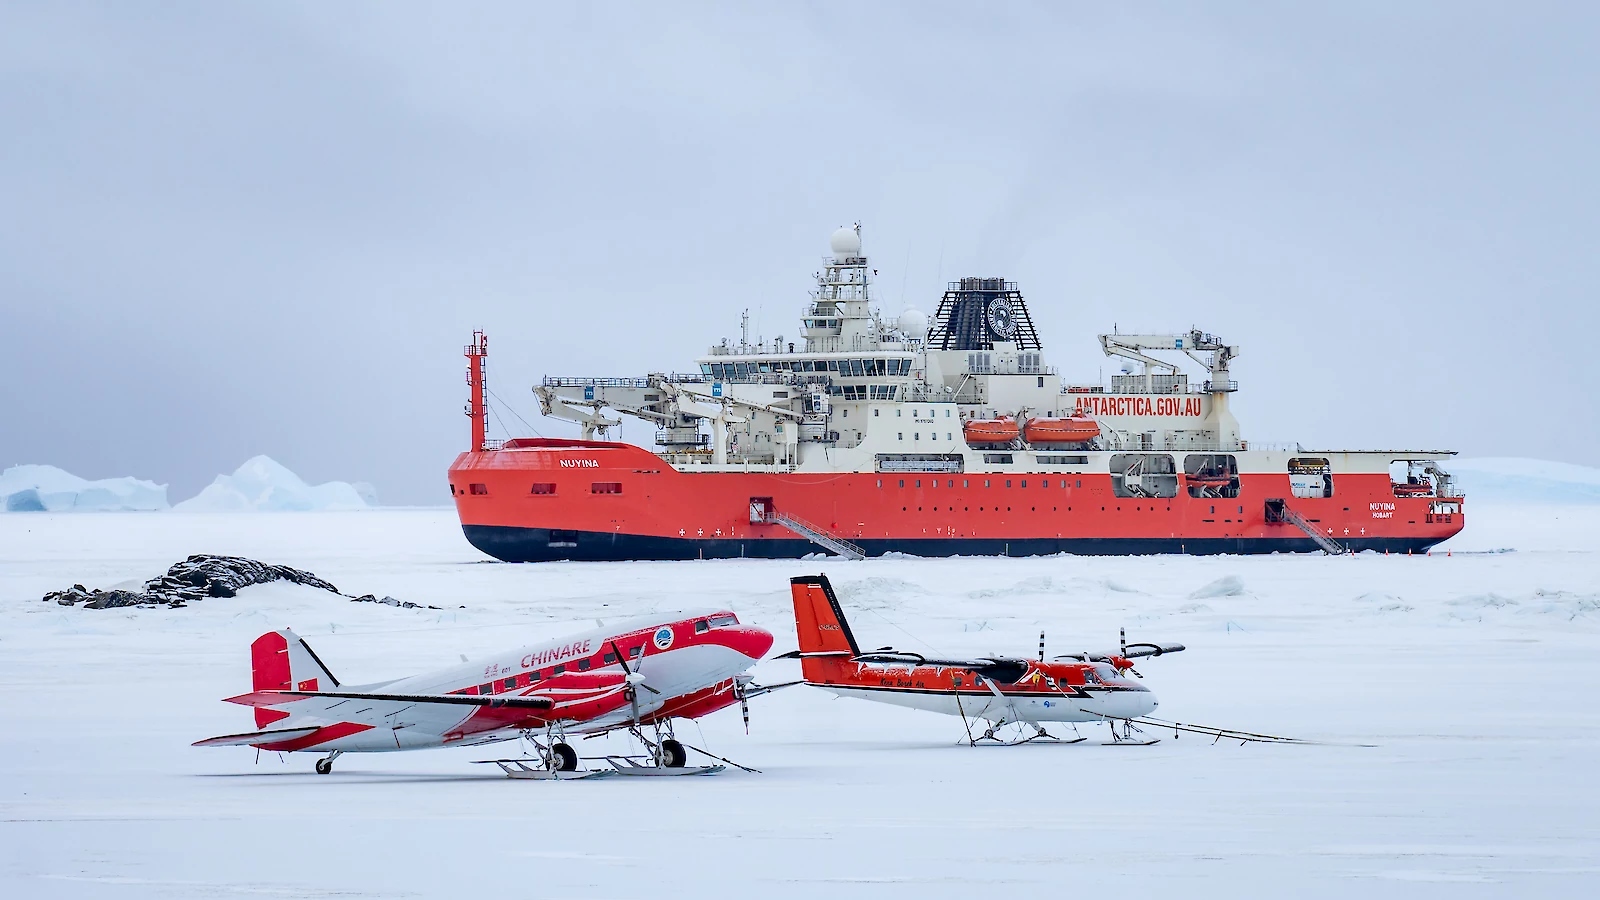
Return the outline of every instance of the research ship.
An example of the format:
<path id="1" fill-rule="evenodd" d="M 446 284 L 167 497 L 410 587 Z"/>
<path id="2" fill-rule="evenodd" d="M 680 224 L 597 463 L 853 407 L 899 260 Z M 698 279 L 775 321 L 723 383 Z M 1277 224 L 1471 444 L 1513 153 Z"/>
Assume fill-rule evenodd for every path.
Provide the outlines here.
<path id="1" fill-rule="evenodd" d="M 747 314 L 741 338 L 712 345 L 692 371 L 629 377 L 548 376 L 533 389 L 544 415 L 579 425 L 581 438 L 486 438 L 486 338 L 480 331 L 467 348 L 472 444 L 449 468 L 449 483 L 466 538 L 479 550 L 504 561 L 783 558 L 826 552 L 854 558 L 896 553 L 924 556 L 985 555 L 1425 551 L 1463 528 L 1463 498 L 1442 465 L 1452 450 L 1350 451 L 1258 444 L 1245 440 L 1229 404 L 1239 385 L 1230 370 L 1241 349 L 1207 332 L 1098 335 L 1104 353 L 1123 362 L 1108 384 L 1068 384 L 1050 367 L 1018 284 L 1001 278 L 969 277 L 948 284 L 931 319 L 913 309 L 887 320 L 872 306 L 870 269 L 858 226 L 835 232 L 795 338 L 750 339 Z M 656 429 L 652 448 L 609 439 L 625 415 Z M 1189 366 L 1205 370 L 1198 384 L 1190 380 Z"/>

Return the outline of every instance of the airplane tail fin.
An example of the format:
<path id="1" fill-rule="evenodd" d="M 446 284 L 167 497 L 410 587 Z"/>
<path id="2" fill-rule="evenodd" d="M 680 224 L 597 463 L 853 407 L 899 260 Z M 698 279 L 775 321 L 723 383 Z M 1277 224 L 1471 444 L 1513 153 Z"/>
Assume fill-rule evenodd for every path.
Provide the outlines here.
<path id="1" fill-rule="evenodd" d="M 791 588 L 803 677 L 810 682 L 826 682 L 850 658 L 861 653 L 827 576 L 820 575 L 792 577 Z"/>
<path id="2" fill-rule="evenodd" d="M 253 690 L 330 690 L 339 686 L 339 682 L 305 641 L 288 628 L 260 635 L 251 645 L 252 684 Z M 255 712 L 257 727 L 263 728 L 272 723 L 288 717 L 288 712 L 265 707 L 256 707 Z"/>

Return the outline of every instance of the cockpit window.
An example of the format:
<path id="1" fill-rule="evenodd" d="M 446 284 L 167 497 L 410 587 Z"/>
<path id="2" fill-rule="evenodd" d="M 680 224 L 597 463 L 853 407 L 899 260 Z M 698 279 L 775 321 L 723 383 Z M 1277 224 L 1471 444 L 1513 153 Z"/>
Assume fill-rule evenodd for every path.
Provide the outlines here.
<path id="1" fill-rule="evenodd" d="M 718 614 L 709 618 L 709 626 L 712 628 L 717 628 L 730 626 L 739 624 L 736 616 L 732 614 Z"/>
<path id="2" fill-rule="evenodd" d="M 1095 664 L 1094 671 L 1098 678 L 1103 683 L 1107 683 L 1120 680 L 1120 677 L 1114 668 L 1106 664 Z"/>
<path id="3" fill-rule="evenodd" d="M 698 634 L 708 631 L 710 626 L 705 619 L 695 621 L 695 633 Z"/>

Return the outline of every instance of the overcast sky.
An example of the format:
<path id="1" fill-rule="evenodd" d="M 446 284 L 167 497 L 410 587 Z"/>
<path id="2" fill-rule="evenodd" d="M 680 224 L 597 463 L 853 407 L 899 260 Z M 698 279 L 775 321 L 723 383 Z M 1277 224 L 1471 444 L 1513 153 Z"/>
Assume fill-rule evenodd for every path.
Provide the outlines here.
<path id="1" fill-rule="evenodd" d="M 445 469 L 467 442 L 463 347 L 475 327 L 491 334 L 491 388 L 546 436 L 576 432 L 538 417 L 530 387 L 542 374 L 627 375 L 686 368 L 750 308 L 764 336 L 791 335 L 832 229 L 861 220 L 884 312 L 932 308 L 945 280 L 972 274 L 1020 281 L 1052 364 L 1084 381 L 1114 369 L 1093 339 L 1102 330 L 1205 328 L 1241 345 L 1236 410 L 1247 438 L 1349 448 L 1436 447 L 1600 465 L 1595 366 L 1600 66 L 1600 7 L 1590 4 L 1142 3 L 435 4 L 12 2 L 0 3 L 0 463 L 50 463 L 91 478 L 130 474 L 169 483 L 177 501 L 255 453 L 269 454 L 309 480 L 372 481 L 386 503 L 447 503 Z"/>

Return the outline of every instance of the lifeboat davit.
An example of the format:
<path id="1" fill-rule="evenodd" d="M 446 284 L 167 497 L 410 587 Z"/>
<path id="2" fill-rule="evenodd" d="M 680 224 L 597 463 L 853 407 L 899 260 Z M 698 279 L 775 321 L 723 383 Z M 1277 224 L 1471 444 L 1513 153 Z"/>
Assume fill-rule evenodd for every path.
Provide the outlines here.
<path id="1" fill-rule="evenodd" d="M 978 446 L 1009 445 L 1021 435 L 1021 430 L 1014 418 L 997 418 L 995 419 L 974 419 L 966 421 L 963 426 L 964 439 L 970 446 Z"/>
<path id="2" fill-rule="evenodd" d="M 1067 418 L 1034 418 L 1027 421 L 1024 430 L 1024 436 L 1028 444 L 1042 446 L 1085 443 L 1099 437 L 1100 427 L 1095 420 L 1081 417 L 1069 417 Z"/>

